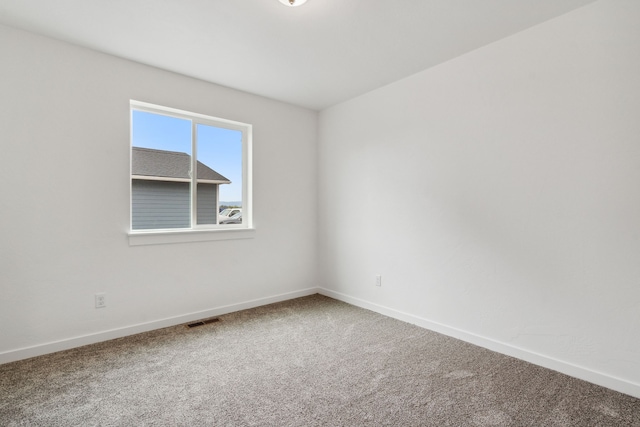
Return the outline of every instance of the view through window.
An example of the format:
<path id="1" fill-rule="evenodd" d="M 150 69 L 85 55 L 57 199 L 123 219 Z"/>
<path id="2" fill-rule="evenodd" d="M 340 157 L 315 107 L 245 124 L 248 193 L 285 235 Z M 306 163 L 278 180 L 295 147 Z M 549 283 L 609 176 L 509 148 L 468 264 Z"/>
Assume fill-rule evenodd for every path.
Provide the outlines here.
<path id="1" fill-rule="evenodd" d="M 132 102 L 131 113 L 131 230 L 159 230 L 249 227 L 247 218 L 248 174 L 247 167 L 249 134 L 251 129 L 249 125 L 181 111 Z"/>

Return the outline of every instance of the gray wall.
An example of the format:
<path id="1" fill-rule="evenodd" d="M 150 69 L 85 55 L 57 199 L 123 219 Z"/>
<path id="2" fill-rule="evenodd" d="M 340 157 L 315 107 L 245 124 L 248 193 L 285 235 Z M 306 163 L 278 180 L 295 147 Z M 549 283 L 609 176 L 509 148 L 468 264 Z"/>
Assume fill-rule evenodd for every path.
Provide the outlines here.
<path id="1" fill-rule="evenodd" d="M 190 184 L 182 182 L 172 182 L 137 180 L 132 180 L 132 228 L 137 230 L 144 229 L 190 228 Z M 197 201 L 197 212 L 198 224 L 216 224 L 217 218 L 217 185 L 209 184 L 198 184 Z"/>
<path id="2" fill-rule="evenodd" d="M 182 182 L 172 182 L 132 180 L 132 229 L 139 229 L 189 228 L 190 224 L 190 184 Z"/>
<path id="3" fill-rule="evenodd" d="M 198 184 L 197 199 L 197 218 L 198 224 L 217 224 L 217 193 L 218 185 L 208 184 Z"/>

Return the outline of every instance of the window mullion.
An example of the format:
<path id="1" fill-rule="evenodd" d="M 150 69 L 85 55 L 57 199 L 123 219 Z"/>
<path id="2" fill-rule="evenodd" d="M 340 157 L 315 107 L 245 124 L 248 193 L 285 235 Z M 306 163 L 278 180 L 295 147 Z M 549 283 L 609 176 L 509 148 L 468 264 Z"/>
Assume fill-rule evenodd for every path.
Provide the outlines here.
<path id="1" fill-rule="evenodd" d="M 191 228 L 195 228 L 197 224 L 197 126 L 194 120 L 191 120 L 192 128 L 192 143 L 191 174 L 191 184 L 190 188 L 191 204 Z"/>

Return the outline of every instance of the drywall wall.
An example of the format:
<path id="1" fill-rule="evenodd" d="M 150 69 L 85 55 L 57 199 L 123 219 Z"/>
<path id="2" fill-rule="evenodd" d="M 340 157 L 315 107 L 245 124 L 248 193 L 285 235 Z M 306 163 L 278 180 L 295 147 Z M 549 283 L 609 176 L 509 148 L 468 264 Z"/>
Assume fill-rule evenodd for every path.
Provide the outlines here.
<path id="1" fill-rule="evenodd" d="M 305 293 L 307 288 L 316 287 L 316 112 L 199 81 L 10 28 L 0 26 L 0 124 L 1 134 L 0 175 L 0 362 L 187 320 L 194 316 L 260 304 Z M 129 247 L 129 103 L 132 99 L 253 124 L 254 223 L 256 231 L 253 239 Z M 106 292 L 107 308 L 94 309 L 94 293 Z"/>
<path id="2" fill-rule="evenodd" d="M 319 226 L 322 280 L 329 294 L 422 324 L 640 396 L 640 210 L 640 54 L 640 2 L 628 0 L 601 1 L 322 112 L 319 121 Z M 375 287 L 376 274 L 382 275 L 382 287 Z"/>

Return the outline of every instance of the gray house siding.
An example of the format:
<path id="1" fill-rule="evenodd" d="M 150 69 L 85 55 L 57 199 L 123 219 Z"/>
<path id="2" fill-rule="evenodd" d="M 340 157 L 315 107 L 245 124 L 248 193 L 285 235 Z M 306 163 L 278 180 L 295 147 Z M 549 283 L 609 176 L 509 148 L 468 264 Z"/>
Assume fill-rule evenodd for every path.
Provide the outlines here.
<path id="1" fill-rule="evenodd" d="M 132 147 L 132 230 L 191 228 L 190 202 L 190 188 L 192 157 L 185 153 L 137 147 Z M 228 184 L 232 182 L 201 162 L 197 162 L 197 218 L 198 224 L 217 224 L 218 216 L 218 188 L 220 184 Z"/>
<path id="2" fill-rule="evenodd" d="M 147 229 L 190 228 L 190 184 L 182 182 L 171 182 L 143 180 L 133 179 L 132 184 L 132 229 L 137 230 Z M 217 224 L 217 185 L 209 184 L 198 184 L 197 206 L 198 224 Z"/>
<path id="3" fill-rule="evenodd" d="M 209 184 L 201 184 L 199 183 L 197 187 L 197 218 L 198 224 L 217 224 L 217 185 Z"/>
<path id="4" fill-rule="evenodd" d="M 147 229 L 186 228 L 190 227 L 190 183 L 137 180 L 132 180 L 132 230 Z"/>

